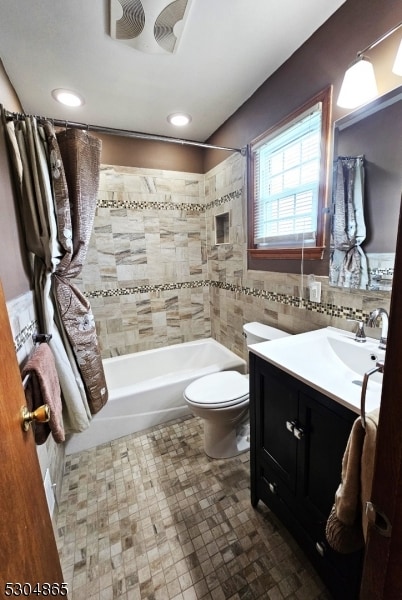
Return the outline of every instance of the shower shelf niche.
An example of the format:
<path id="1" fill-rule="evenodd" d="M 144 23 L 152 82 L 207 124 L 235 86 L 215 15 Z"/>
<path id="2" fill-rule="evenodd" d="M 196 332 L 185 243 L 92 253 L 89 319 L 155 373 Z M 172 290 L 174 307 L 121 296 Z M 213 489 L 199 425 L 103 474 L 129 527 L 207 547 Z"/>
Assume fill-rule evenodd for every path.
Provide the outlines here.
<path id="1" fill-rule="evenodd" d="M 216 245 L 225 244 L 229 244 L 229 211 L 215 216 L 215 231 L 216 237 L 215 241 Z"/>

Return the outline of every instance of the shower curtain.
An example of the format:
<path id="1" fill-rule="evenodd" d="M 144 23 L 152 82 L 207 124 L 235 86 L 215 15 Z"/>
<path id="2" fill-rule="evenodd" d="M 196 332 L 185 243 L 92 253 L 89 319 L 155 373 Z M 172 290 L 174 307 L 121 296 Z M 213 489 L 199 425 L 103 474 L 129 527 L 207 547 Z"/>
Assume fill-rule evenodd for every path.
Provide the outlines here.
<path id="1" fill-rule="evenodd" d="M 10 152 L 19 199 L 21 216 L 27 249 L 30 254 L 35 301 L 40 331 L 52 334 L 50 345 L 54 355 L 63 398 L 63 419 L 66 432 L 79 432 L 87 428 L 93 415 L 99 411 L 107 401 L 108 395 L 92 310 L 87 300 L 72 281 L 80 272 L 85 258 L 94 219 L 98 184 L 101 142 L 83 130 L 67 129 L 56 134 L 52 122 L 27 116 L 17 116 L 10 121 L 2 109 L 2 116 L 7 128 Z"/>
<path id="2" fill-rule="evenodd" d="M 366 289 L 368 282 L 368 273 L 367 260 L 361 246 L 366 236 L 366 230 L 364 218 L 364 156 L 350 157 L 339 156 L 336 160 L 334 168 L 334 187 L 332 213 L 330 266 L 329 273 L 329 284 L 346 288 L 357 288 Z"/>

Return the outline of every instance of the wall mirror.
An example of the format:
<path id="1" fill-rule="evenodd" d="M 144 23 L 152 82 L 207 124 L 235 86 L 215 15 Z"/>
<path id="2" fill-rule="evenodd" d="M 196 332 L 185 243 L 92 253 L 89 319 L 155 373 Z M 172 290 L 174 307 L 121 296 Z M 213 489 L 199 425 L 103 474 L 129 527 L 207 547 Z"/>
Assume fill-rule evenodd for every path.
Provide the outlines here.
<path id="1" fill-rule="evenodd" d="M 372 290 L 391 290 L 397 231 L 402 190 L 402 85 L 372 102 L 334 122 L 334 188 L 331 223 L 331 248 L 330 285 L 337 285 L 343 287 L 355 287 Z M 364 239 L 359 246 L 366 257 L 365 262 L 368 268 L 367 278 L 362 280 L 360 285 L 352 285 L 346 280 L 332 274 L 333 265 L 332 260 L 337 241 L 336 232 L 334 245 L 334 224 L 339 225 L 334 215 L 341 212 L 336 204 L 340 180 L 340 163 L 339 156 L 347 159 L 362 157 L 363 169 L 362 198 L 362 207 L 364 215 Z M 345 188 L 351 184 L 342 179 Z"/>

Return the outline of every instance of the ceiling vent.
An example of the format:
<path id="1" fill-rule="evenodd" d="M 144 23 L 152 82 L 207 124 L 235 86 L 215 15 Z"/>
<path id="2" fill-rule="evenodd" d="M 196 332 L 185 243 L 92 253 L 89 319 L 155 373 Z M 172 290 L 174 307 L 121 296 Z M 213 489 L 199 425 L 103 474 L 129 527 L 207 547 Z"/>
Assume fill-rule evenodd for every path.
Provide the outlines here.
<path id="1" fill-rule="evenodd" d="M 182 33 L 185 19 L 191 0 L 110 0 L 110 34 L 113 39 L 123 42 L 140 51 L 147 53 L 172 53 L 177 51 L 178 42 Z"/>

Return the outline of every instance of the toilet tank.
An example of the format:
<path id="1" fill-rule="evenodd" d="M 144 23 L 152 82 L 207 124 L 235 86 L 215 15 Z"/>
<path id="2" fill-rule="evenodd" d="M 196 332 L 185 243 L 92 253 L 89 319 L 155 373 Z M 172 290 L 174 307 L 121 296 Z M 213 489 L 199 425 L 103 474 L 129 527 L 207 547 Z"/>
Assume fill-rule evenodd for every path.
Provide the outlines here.
<path id="1" fill-rule="evenodd" d="M 266 341 L 277 339 L 291 335 L 277 328 L 273 327 L 257 322 L 251 322 L 243 325 L 243 331 L 247 342 L 247 346 L 261 342 Z"/>

